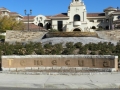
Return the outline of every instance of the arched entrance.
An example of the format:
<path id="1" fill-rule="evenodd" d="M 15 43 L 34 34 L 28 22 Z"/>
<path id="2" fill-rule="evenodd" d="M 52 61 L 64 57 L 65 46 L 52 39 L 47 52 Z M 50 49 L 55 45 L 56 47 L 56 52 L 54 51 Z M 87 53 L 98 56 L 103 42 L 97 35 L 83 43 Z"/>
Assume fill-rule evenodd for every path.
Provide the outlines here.
<path id="1" fill-rule="evenodd" d="M 41 23 L 38 24 L 39 27 L 43 27 L 43 24 Z"/>
<path id="2" fill-rule="evenodd" d="M 49 29 L 51 29 L 51 23 L 47 23 L 46 26 L 47 31 Z"/>
<path id="3" fill-rule="evenodd" d="M 74 20 L 72 21 L 80 21 L 80 15 L 76 14 L 75 16 L 74 14 Z"/>
<path id="4" fill-rule="evenodd" d="M 106 26 L 106 30 L 109 30 L 109 26 Z"/>
<path id="5" fill-rule="evenodd" d="M 96 27 L 94 26 L 92 26 L 92 29 L 96 29 Z"/>
<path id="6" fill-rule="evenodd" d="M 80 31 L 80 32 L 82 31 L 78 28 L 76 28 L 72 31 Z"/>

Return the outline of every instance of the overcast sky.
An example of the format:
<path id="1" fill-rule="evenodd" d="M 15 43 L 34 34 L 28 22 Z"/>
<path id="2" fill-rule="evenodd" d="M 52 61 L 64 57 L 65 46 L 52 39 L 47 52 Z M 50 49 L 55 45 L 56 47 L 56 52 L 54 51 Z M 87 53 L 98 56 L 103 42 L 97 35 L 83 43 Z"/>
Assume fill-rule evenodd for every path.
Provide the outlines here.
<path id="1" fill-rule="evenodd" d="M 32 9 L 33 14 L 31 15 L 35 16 L 40 14 L 45 15 L 53 15 L 61 13 L 63 13 L 67 12 L 68 7 L 70 3 L 73 0 L 0 0 L 0 7 L 4 7 L 8 9 L 12 12 L 16 12 L 24 16 L 24 10 L 26 9 L 28 12 L 29 14 L 29 10 Z M 115 8 L 120 7 L 120 0 L 83 0 L 86 6 L 87 10 L 87 12 L 91 13 L 102 12 L 104 11 L 102 10 L 108 7 L 111 6 Z"/>

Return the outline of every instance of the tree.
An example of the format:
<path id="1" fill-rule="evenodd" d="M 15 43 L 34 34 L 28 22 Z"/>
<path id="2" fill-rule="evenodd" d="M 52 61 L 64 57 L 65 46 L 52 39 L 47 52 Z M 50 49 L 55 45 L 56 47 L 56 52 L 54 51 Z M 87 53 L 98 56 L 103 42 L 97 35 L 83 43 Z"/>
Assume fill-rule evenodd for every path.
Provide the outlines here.
<path id="1" fill-rule="evenodd" d="M 24 25 L 22 21 L 18 21 L 14 18 L 16 17 L 6 16 L 0 16 L 0 30 L 1 32 L 5 32 L 7 30 L 22 30 L 24 27 Z"/>

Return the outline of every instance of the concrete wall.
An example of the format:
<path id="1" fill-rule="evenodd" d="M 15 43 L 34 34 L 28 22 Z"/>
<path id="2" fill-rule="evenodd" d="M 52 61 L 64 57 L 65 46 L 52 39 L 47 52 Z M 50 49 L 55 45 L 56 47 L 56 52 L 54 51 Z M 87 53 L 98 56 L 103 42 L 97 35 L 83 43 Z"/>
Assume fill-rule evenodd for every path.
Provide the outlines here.
<path id="1" fill-rule="evenodd" d="M 4 70 L 9 69 L 7 70 L 11 69 L 15 69 L 14 70 L 18 69 L 33 68 L 44 67 L 70 67 L 72 68 L 77 67 L 75 68 L 79 67 L 83 67 L 96 68 L 100 68 L 104 69 L 105 68 L 114 69 L 114 71 L 117 71 L 118 69 L 118 57 L 116 56 L 104 55 L 106 56 L 90 55 L 30 55 L 28 56 L 2 56 L 2 69 Z"/>

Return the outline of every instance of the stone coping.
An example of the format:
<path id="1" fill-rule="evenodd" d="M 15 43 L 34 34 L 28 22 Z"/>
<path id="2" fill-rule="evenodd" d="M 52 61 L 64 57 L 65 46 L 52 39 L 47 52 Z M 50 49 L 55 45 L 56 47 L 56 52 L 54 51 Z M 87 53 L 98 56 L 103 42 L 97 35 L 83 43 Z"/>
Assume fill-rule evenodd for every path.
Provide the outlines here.
<path id="1" fill-rule="evenodd" d="M 118 56 L 110 55 L 9 55 L 5 56 L 2 56 L 2 58 L 62 58 L 60 57 L 67 58 L 114 58 L 112 59 L 117 58 L 118 58 Z"/>

